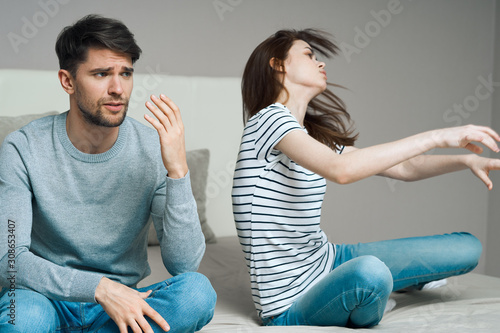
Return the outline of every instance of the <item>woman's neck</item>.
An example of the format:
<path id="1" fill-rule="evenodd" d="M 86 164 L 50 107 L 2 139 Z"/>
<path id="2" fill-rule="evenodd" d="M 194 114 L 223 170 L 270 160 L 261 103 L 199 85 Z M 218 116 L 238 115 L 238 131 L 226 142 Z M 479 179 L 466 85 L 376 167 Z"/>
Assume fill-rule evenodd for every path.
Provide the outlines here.
<path id="1" fill-rule="evenodd" d="M 304 126 L 304 120 L 307 109 L 310 99 L 308 98 L 300 98 L 296 95 L 291 94 L 287 97 L 286 94 L 281 94 L 279 98 L 275 102 L 280 103 L 286 106 L 302 127 Z"/>

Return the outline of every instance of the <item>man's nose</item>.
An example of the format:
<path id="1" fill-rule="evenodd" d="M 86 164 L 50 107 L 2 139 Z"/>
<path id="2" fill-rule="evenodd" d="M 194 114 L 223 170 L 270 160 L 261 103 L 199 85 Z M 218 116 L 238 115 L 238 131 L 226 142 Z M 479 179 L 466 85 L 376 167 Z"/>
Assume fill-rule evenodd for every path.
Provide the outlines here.
<path id="1" fill-rule="evenodd" d="M 108 90 L 108 94 L 113 95 L 121 95 L 123 92 L 123 88 L 121 80 L 121 77 L 117 75 L 116 75 L 111 78 L 111 79 Z"/>

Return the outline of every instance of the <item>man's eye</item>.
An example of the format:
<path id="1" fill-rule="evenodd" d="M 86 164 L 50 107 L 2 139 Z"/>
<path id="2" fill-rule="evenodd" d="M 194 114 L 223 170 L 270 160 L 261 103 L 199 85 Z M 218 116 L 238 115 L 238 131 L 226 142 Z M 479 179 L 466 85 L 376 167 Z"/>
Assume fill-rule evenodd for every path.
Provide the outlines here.
<path id="1" fill-rule="evenodd" d="M 94 74 L 98 77 L 104 77 L 108 74 L 104 72 L 102 72 Z"/>
<path id="2" fill-rule="evenodd" d="M 125 72 L 121 74 L 123 75 L 121 76 L 127 77 L 131 77 L 132 76 L 132 72 Z"/>

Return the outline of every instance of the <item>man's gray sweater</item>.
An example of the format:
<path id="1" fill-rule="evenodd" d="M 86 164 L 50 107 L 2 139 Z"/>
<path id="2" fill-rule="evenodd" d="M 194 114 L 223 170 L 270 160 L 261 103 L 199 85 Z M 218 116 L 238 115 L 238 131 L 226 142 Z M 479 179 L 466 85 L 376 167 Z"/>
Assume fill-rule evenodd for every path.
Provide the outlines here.
<path id="1" fill-rule="evenodd" d="M 128 117 L 120 127 L 117 140 L 111 149 L 101 154 L 85 154 L 74 147 L 66 132 L 66 113 L 37 120 L 8 136 L 0 148 L 0 286 L 9 288 L 14 283 L 16 288 L 31 289 L 55 300 L 95 302 L 94 295 L 97 286 L 103 276 L 132 287 L 150 273 L 147 257 L 148 218 L 152 216 L 158 233 L 163 261 L 168 271 L 173 275 L 189 271 L 196 271 L 203 255 L 205 246 L 188 175 L 181 179 L 170 179 L 163 165 L 157 132 Z"/>

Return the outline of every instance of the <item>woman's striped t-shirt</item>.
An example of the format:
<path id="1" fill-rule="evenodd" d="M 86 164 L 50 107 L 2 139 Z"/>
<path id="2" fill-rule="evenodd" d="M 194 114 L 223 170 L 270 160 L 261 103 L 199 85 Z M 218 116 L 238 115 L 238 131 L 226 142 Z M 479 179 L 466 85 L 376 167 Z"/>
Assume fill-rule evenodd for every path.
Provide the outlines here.
<path id="1" fill-rule="evenodd" d="M 244 130 L 233 181 L 232 197 L 234 217 L 239 238 L 250 274 L 253 299 L 259 316 L 264 317 L 274 316 L 283 312 L 291 306 L 294 301 L 328 273 L 331 269 L 335 255 L 334 245 L 329 243 L 325 234 L 320 228 L 321 207 L 326 188 L 325 179 L 293 162 L 284 154 L 273 148 L 287 133 L 296 130 L 305 131 L 285 106 L 275 103 L 257 113 L 247 123 Z"/>

